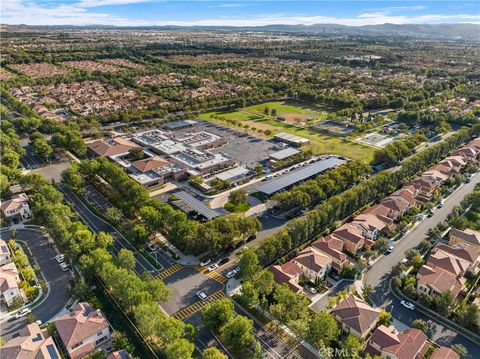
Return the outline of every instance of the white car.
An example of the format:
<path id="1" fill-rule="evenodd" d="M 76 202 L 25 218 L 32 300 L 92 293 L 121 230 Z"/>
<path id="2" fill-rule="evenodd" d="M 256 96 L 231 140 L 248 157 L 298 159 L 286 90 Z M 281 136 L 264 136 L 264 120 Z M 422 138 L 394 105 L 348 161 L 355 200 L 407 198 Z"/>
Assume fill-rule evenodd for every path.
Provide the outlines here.
<path id="1" fill-rule="evenodd" d="M 314 288 L 310 286 L 306 285 L 305 288 L 306 290 L 312 294 L 317 294 L 317 290 Z"/>
<path id="2" fill-rule="evenodd" d="M 226 277 L 230 279 L 231 278 L 232 278 L 236 275 L 237 271 L 235 270 L 229 270 L 231 271 L 227 272 Z"/>
<path id="3" fill-rule="evenodd" d="M 208 296 L 202 291 L 200 291 L 196 293 L 197 297 L 202 300 L 206 300 Z"/>
<path id="4" fill-rule="evenodd" d="M 404 307 L 408 309 L 413 310 L 415 309 L 415 305 L 412 303 L 402 300 L 401 303 Z"/>
<path id="5" fill-rule="evenodd" d="M 63 263 L 65 259 L 65 256 L 62 254 L 60 254 L 55 257 L 55 258 L 58 263 Z"/>
<path id="6" fill-rule="evenodd" d="M 211 271 L 209 272 L 213 271 L 219 267 L 220 266 L 216 263 L 213 264 L 208 267 L 208 271 Z"/>
<path id="7" fill-rule="evenodd" d="M 207 260 L 201 262 L 200 265 L 201 266 L 203 267 L 209 265 L 207 264 L 211 263 L 211 259 L 207 259 Z"/>
<path id="8" fill-rule="evenodd" d="M 61 263 L 60 264 L 61 269 L 65 272 L 69 270 L 70 266 L 67 263 L 63 262 Z"/>
<path id="9" fill-rule="evenodd" d="M 404 258 L 401 262 L 403 264 L 407 264 L 409 262 L 408 258 Z"/>
<path id="10" fill-rule="evenodd" d="M 394 246 L 392 245 L 387 248 L 387 253 L 392 253 L 394 249 Z"/>
<path id="11" fill-rule="evenodd" d="M 25 308 L 16 313 L 14 317 L 16 318 L 14 319 L 18 319 L 23 317 L 31 313 L 31 309 L 29 308 Z"/>

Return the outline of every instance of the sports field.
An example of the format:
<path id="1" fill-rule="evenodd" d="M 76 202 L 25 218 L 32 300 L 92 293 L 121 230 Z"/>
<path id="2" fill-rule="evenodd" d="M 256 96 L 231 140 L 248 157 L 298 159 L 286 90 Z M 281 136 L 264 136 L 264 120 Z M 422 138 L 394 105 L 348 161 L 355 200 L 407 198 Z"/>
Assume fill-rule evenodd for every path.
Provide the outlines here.
<path id="1" fill-rule="evenodd" d="M 307 138 L 311 140 L 311 145 L 304 147 L 311 149 L 314 154 L 334 154 L 347 157 L 353 159 L 368 162 L 372 159 L 375 148 L 357 143 L 344 138 L 330 136 L 313 131 L 309 129 L 309 125 L 300 126 L 291 124 L 276 120 L 276 117 L 289 114 L 297 114 L 306 115 L 316 120 L 322 120 L 328 117 L 328 111 L 319 107 L 283 101 L 274 101 L 246 107 L 233 111 L 220 111 L 205 113 L 199 116 L 203 119 L 228 126 L 244 129 L 251 133 L 264 137 L 267 136 L 264 131 L 268 131 L 268 138 L 279 132 L 286 132 Z M 263 114 L 265 107 L 268 107 L 270 111 L 274 108 L 277 112 L 276 116 L 272 116 Z"/>

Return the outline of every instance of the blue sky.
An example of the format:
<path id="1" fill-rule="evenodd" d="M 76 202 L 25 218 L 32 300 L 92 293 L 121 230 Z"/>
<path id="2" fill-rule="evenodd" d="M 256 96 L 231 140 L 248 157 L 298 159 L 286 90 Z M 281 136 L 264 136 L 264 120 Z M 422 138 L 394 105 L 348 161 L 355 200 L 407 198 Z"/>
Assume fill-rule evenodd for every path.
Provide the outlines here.
<path id="1" fill-rule="evenodd" d="M 85 25 L 96 24 L 126 26 L 157 25 L 211 25 L 256 26 L 274 24 L 300 24 L 309 25 L 319 23 L 333 23 L 356 26 L 389 23 L 401 24 L 422 23 L 480 23 L 480 1 L 326 1 L 247 1 L 243 0 L 191 1 L 129 0 L 1 0 L 1 24 L 58 25 Z"/>

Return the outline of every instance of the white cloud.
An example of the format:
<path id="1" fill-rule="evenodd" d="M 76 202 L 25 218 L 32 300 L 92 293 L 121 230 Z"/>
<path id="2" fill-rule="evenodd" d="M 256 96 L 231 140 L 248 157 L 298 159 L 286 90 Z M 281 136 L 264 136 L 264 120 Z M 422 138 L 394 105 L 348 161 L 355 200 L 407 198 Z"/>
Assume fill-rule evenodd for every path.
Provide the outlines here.
<path id="1" fill-rule="evenodd" d="M 355 17 L 345 18 L 322 16 L 317 16 L 282 14 L 269 14 L 245 15 L 245 17 L 224 17 L 190 21 L 175 20 L 165 21 L 152 21 L 138 20 L 116 16 L 106 13 L 91 11 L 91 8 L 106 5 L 115 5 L 145 2 L 149 0 L 84 0 L 71 4 L 61 4 L 54 7 L 47 7 L 24 0 L 2 0 L 1 22 L 5 24 L 52 25 L 102 25 L 135 26 L 172 25 L 187 26 L 257 26 L 278 24 L 293 25 L 309 25 L 325 23 L 347 25 L 351 26 L 372 25 L 388 23 L 397 24 L 413 24 L 451 22 L 480 22 L 480 14 L 463 14 L 445 15 L 441 14 L 405 15 L 395 15 L 392 8 L 378 9 L 363 13 Z M 417 10 L 422 6 L 407 8 Z M 395 9 L 405 8 L 407 7 L 396 7 Z"/>

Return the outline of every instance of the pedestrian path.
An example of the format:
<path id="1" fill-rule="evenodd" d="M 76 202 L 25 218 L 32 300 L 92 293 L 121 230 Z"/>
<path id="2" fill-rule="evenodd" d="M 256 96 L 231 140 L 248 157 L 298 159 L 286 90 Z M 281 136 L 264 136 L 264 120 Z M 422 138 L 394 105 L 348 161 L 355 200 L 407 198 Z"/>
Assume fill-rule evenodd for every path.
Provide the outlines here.
<path id="1" fill-rule="evenodd" d="M 156 276 L 157 279 L 163 280 L 166 278 L 170 276 L 178 271 L 183 268 L 180 264 L 176 264 L 158 273 Z"/>
<path id="2" fill-rule="evenodd" d="M 221 299 L 227 296 L 224 291 L 220 290 L 208 296 L 206 300 L 201 300 L 173 314 L 174 319 L 184 320 L 195 313 L 199 311 L 209 304 L 213 302 Z"/>

